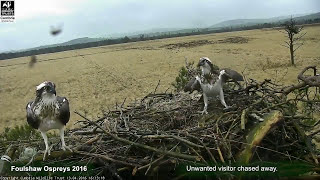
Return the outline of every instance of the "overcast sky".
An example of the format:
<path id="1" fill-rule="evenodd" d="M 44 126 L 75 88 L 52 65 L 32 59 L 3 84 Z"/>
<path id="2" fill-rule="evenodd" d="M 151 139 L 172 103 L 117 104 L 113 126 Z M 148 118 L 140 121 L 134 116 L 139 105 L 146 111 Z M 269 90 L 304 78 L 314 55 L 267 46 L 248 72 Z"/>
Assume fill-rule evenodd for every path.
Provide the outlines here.
<path id="1" fill-rule="evenodd" d="M 107 37 L 113 34 L 120 33 L 126 33 L 138 31 L 162 28 L 174 28 L 207 27 L 225 20 L 238 19 L 269 18 L 279 16 L 320 12 L 320 0 L 15 0 L 15 23 L 6 23 L 0 22 L 0 52 L 11 50 L 15 50 L 62 42 L 81 37 Z M 63 32 L 57 36 L 50 36 L 50 26 L 58 26 L 63 24 Z"/>

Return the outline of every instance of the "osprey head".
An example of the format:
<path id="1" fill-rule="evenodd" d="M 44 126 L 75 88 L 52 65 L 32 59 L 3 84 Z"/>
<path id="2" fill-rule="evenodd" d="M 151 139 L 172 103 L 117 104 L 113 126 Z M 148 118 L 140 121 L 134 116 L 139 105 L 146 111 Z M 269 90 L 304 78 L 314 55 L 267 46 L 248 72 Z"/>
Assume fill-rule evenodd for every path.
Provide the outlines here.
<path id="1" fill-rule="evenodd" d="M 48 96 L 56 95 L 56 92 L 55 87 L 56 87 L 54 83 L 49 81 L 46 81 L 42 83 L 36 87 L 36 93 L 37 97 Z"/>
<path id="2" fill-rule="evenodd" d="M 198 67 L 202 67 L 201 68 L 203 75 L 210 74 L 214 69 L 213 65 L 211 61 L 208 57 L 201 57 L 198 64 Z"/>
<path id="3" fill-rule="evenodd" d="M 207 57 L 201 57 L 198 64 L 199 68 L 200 66 L 204 66 L 207 65 L 212 64 L 211 60 Z"/>

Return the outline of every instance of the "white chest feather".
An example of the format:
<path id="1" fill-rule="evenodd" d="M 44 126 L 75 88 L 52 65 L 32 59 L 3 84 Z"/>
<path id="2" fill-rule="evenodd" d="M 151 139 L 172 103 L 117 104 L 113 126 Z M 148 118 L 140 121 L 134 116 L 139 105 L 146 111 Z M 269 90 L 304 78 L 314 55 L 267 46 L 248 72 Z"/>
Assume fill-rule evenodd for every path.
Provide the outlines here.
<path id="1" fill-rule="evenodd" d="M 210 67 L 203 66 L 205 67 L 201 66 L 202 75 L 206 75 L 211 73 L 211 71 Z"/>
<path id="2" fill-rule="evenodd" d="M 59 108 L 59 106 L 57 102 L 56 97 L 48 97 L 50 98 L 44 97 L 46 98 L 41 99 L 35 107 L 34 111 L 35 113 L 35 115 L 40 116 L 43 118 L 51 118 L 49 117 L 54 116 L 58 113 L 57 111 Z"/>
<path id="3" fill-rule="evenodd" d="M 59 129 L 63 127 L 64 126 L 59 120 L 53 119 L 43 119 L 40 124 L 39 128 L 37 128 L 41 131 L 47 131 L 53 129 Z"/>
<path id="4" fill-rule="evenodd" d="M 41 122 L 40 123 L 39 130 L 43 131 L 47 131 L 51 129 L 60 129 L 63 125 L 57 118 L 59 114 L 58 109 L 59 111 L 59 106 L 57 102 L 55 95 L 54 97 L 48 97 L 41 99 L 37 106 L 36 106 L 34 110 L 35 114 L 39 118 Z"/>
<path id="5" fill-rule="evenodd" d="M 210 97 L 214 96 L 219 95 L 221 90 L 221 82 L 220 84 L 218 80 L 214 85 L 208 83 L 204 84 L 201 83 L 201 87 L 203 91 L 203 93 L 204 93 L 208 96 L 212 96 Z"/>

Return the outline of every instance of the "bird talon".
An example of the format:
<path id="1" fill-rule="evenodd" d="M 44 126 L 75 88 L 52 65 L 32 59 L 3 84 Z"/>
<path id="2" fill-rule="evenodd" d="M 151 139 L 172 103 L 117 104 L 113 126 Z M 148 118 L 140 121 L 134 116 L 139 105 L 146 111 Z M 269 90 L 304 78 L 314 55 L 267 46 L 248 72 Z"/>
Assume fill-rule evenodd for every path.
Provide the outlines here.
<path id="1" fill-rule="evenodd" d="M 198 112 L 202 114 L 201 115 L 207 114 L 209 113 L 205 110 Z"/>
<path id="2" fill-rule="evenodd" d="M 231 106 L 227 106 L 222 110 L 227 110 L 233 107 Z"/>
<path id="3" fill-rule="evenodd" d="M 73 152 L 72 149 L 67 146 L 63 146 L 60 148 L 64 151 L 69 150 L 67 151 Z"/>

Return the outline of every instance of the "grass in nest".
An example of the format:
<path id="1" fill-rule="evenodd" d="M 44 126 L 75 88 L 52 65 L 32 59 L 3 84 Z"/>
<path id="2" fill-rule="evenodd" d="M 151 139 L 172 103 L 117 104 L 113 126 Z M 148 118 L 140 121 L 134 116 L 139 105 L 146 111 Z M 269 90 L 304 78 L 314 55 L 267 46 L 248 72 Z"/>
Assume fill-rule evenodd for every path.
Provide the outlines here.
<path id="1" fill-rule="evenodd" d="M 33 128 L 29 125 L 27 124 L 23 124 L 25 125 L 18 125 L 12 128 L 6 127 L 3 133 L 0 134 L 0 146 L 5 147 L 10 144 L 10 142 L 16 141 L 31 140 L 40 139 L 42 138 L 40 134 L 37 130 Z M 52 137 L 56 137 L 57 135 L 58 134 L 54 133 L 48 132 L 50 133 L 47 133 L 48 138 Z"/>

